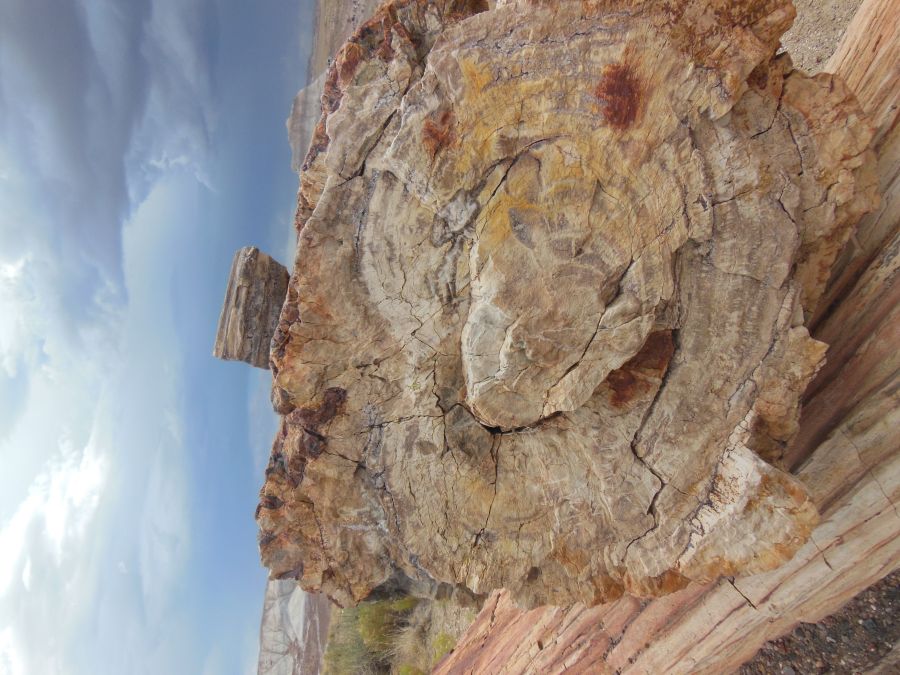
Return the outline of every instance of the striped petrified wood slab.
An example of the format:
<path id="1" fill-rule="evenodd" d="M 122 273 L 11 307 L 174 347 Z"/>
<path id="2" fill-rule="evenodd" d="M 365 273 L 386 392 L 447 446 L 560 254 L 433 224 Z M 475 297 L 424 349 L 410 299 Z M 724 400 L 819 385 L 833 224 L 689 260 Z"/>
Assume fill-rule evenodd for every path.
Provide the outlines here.
<path id="1" fill-rule="evenodd" d="M 216 336 L 213 355 L 219 359 L 243 361 L 257 367 L 269 369 L 269 358 L 270 344 L 286 293 L 289 275 L 285 267 L 255 247 L 243 247 L 236 252 L 233 260 Z"/>

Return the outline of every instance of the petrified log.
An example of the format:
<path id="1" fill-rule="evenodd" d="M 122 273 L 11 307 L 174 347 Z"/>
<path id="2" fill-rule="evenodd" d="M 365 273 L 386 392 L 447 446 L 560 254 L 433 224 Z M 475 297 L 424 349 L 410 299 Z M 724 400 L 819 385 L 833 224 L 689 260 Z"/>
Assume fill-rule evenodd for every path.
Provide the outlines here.
<path id="1" fill-rule="evenodd" d="M 900 456 L 897 452 L 896 433 L 900 419 L 895 378 L 892 386 L 876 393 L 848 417 L 815 452 L 799 477 L 810 488 L 824 518 L 804 547 L 788 563 L 775 570 L 747 578 L 725 579 L 705 586 L 697 584 L 650 603 L 627 596 L 608 604 L 590 608 L 580 605 L 523 610 L 515 606 L 506 590 L 493 593 L 454 651 L 434 671 L 441 674 L 524 673 L 560 674 L 575 673 L 638 675 L 672 674 L 713 675 L 733 672 L 766 642 L 791 630 L 800 622 L 816 622 L 833 612 L 859 592 L 896 569 L 900 563 L 900 516 L 896 506 L 900 493 Z"/>
<path id="2" fill-rule="evenodd" d="M 823 291 L 832 263 L 858 217 L 876 203 L 870 128 L 847 88 L 837 78 L 804 76 L 776 49 L 794 14 L 790 1 L 681 0 L 667 3 L 629 1 L 508 3 L 486 13 L 478 2 L 402 0 L 388 3 L 346 43 L 326 76 L 322 114 L 301 177 L 297 263 L 273 343 L 273 400 L 282 417 L 258 511 L 261 556 L 276 578 L 292 577 L 346 605 L 385 583 L 401 581 L 457 587 L 479 595 L 504 586 L 524 605 L 604 602 L 623 593 L 660 596 L 694 582 L 770 569 L 790 558 L 807 539 L 818 515 L 802 484 L 776 466 L 796 429 L 800 395 L 821 364 L 826 345 L 811 339 L 804 325 Z"/>
<path id="3" fill-rule="evenodd" d="M 786 453 L 823 517 L 808 542 L 787 564 L 765 574 L 697 585 L 648 603 L 627 597 L 600 607 L 543 608 L 527 612 L 515 607 L 506 591 L 494 594 L 455 650 L 437 669 L 436 673 L 611 672 L 640 674 L 681 673 L 716 675 L 733 671 L 767 641 L 790 631 L 799 621 L 815 622 L 837 610 L 847 600 L 900 566 L 900 447 L 896 430 L 900 429 L 900 305 L 896 280 L 900 271 L 900 220 L 898 216 L 897 146 L 900 139 L 896 79 L 900 38 L 900 8 L 891 0 L 865 0 L 829 67 L 848 81 L 876 125 L 878 174 L 885 193 L 882 207 L 863 219 L 855 241 L 848 243 L 826 295 L 828 302 L 818 312 L 816 335 L 830 342 L 828 363 L 808 392 L 799 432 Z"/>
<path id="4" fill-rule="evenodd" d="M 213 353 L 219 359 L 243 361 L 257 367 L 269 369 L 269 355 L 271 342 L 286 293 L 289 275 L 285 267 L 255 247 L 243 247 L 236 252 L 233 260 L 217 331 Z"/>

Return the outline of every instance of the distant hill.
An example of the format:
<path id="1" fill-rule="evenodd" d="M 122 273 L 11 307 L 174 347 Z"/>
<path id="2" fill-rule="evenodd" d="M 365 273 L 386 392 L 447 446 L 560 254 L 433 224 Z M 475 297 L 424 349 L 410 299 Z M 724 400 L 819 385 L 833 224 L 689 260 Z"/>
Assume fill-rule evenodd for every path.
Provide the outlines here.
<path id="1" fill-rule="evenodd" d="M 270 580 L 266 587 L 260 631 L 260 647 L 258 669 L 259 675 L 312 675 L 319 672 L 327 638 L 331 606 L 326 596 L 306 593 L 293 580 L 277 581 Z"/>

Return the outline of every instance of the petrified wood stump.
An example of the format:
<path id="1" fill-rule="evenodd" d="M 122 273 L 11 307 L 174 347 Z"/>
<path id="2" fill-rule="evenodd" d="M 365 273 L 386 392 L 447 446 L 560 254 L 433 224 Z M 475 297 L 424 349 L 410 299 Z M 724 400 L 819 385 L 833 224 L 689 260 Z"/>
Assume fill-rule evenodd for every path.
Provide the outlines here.
<path id="1" fill-rule="evenodd" d="M 802 484 L 778 467 L 784 445 L 796 431 L 799 397 L 821 363 L 827 346 L 810 338 L 805 326 L 854 221 L 875 202 L 870 129 L 841 81 L 794 72 L 788 55 L 774 55 L 794 13 L 789 0 L 508 2 L 487 13 L 479 1 L 398 0 L 387 4 L 345 44 L 326 77 L 322 115 L 301 175 L 297 263 L 273 342 L 273 401 L 283 416 L 257 511 L 262 559 L 276 578 L 294 578 L 346 605 L 386 583 L 447 584 L 479 595 L 504 586 L 524 605 L 598 603 L 627 592 L 641 596 L 662 595 L 694 581 L 770 569 L 789 559 L 806 540 L 818 516 Z"/>
<path id="2" fill-rule="evenodd" d="M 270 347 L 287 289 L 289 275 L 285 267 L 255 247 L 243 247 L 236 252 L 233 260 L 216 336 L 213 355 L 219 359 L 243 361 L 257 367 L 268 369 Z"/>

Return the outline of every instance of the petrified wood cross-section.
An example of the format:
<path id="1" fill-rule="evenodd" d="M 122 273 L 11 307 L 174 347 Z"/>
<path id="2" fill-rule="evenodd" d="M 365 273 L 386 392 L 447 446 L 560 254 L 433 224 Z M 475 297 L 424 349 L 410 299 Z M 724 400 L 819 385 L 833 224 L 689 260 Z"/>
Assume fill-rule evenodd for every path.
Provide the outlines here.
<path id="1" fill-rule="evenodd" d="M 277 578 L 294 577 L 307 589 L 322 589 L 340 603 L 354 603 L 387 581 L 447 585 L 480 594 L 505 586 L 524 604 L 599 603 L 623 593 L 658 596 L 696 580 L 769 569 L 788 559 L 806 539 L 818 516 L 802 485 L 776 466 L 783 446 L 795 431 L 799 397 L 824 357 L 825 345 L 811 339 L 803 325 L 856 218 L 874 203 L 869 128 L 844 86 L 793 71 L 788 56 L 774 54 L 794 12 L 788 0 L 518 2 L 487 11 L 478 1 L 399 0 L 386 5 L 344 46 L 326 77 L 323 111 L 301 178 L 297 261 L 273 344 L 273 402 L 283 416 L 258 510 L 262 559 Z"/>

